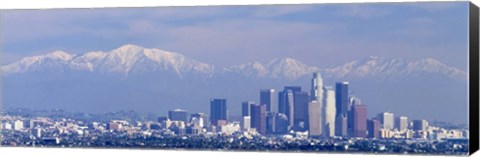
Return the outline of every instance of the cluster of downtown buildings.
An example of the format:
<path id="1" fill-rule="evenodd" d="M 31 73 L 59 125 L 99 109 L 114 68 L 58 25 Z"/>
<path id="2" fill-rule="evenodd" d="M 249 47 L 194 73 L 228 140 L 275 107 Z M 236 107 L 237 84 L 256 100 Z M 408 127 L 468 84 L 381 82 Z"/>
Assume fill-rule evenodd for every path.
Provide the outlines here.
<path id="1" fill-rule="evenodd" d="M 158 118 L 158 122 L 165 128 L 171 128 L 177 134 L 189 133 L 216 132 L 231 134 L 235 132 L 245 132 L 253 134 L 268 135 L 286 135 L 292 133 L 302 134 L 314 138 L 333 138 L 337 137 L 354 138 L 363 138 L 430 139 L 438 140 L 445 139 L 457 139 L 468 138 L 468 130 L 449 130 L 429 125 L 426 120 L 414 120 L 410 121 L 406 116 L 395 116 L 390 112 L 386 112 L 378 113 L 376 117 L 369 119 L 367 117 L 367 106 L 363 104 L 359 98 L 349 95 L 349 82 L 337 82 L 334 88 L 328 86 L 324 86 L 322 76 L 318 73 L 314 73 L 311 82 L 311 87 L 310 92 L 302 91 L 301 86 L 286 86 L 283 90 L 276 93 L 275 89 L 260 89 L 260 102 L 256 103 L 252 101 L 245 101 L 241 103 L 241 116 L 240 121 L 233 121 L 229 119 L 229 111 L 226 99 L 214 98 L 210 99 L 210 117 L 203 113 L 196 113 L 191 115 L 189 120 L 187 111 L 179 109 L 173 110 L 168 112 L 168 116 Z"/>
<path id="2" fill-rule="evenodd" d="M 313 73 L 310 92 L 302 91 L 301 86 L 287 86 L 281 91 L 277 92 L 273 89 L 260 89 L 260 102 L 247 101 L 241 102 L 241 117 L 236 119 L 229 115 L 227 100 L 214 98 L 210 99 L 210 114 L 200 113 L 189 114 L 186 110 L 178 109 L 168 111 L 167 116 L 155 117 L 157 121 L 149 120 L 116 119 L 104 120 L 95 119 L 87 120 L 54 116 L 50 117 L 4 115 L 0 117 L 2 134 L 0 134 L 2 145 L 8 145 L 32 146 L 39 145 L 64 145 L 76 147 L 147 147 L 170 148 L 215 148 L 249 150 L 276 150 L 343 151 L 350 150 L 374 152 L 379 151 L 401 153 L 409 152 L 416 153 L 442 153 L 463 154 L 468 152 L 468 128 L 444 128 L 430 125 L 426 120 L 410 120 L 404 116 L 396 116 L 390 112 L 383 112 L 372 118 L 367 118 L 367 107 L 359 98 L 349 95 L 349 82 L 336 82 L 335 88 L 324 86 L 320 73 Z"/>

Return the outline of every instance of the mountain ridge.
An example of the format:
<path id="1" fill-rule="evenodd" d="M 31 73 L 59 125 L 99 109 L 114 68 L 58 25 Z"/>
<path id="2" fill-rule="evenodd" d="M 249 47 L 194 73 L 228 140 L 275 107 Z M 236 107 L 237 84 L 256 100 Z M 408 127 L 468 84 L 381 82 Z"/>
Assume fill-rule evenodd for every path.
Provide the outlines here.
<path id="1" fill-rule="evenodd" d="M 23 58 L 16 62 L 1 66 L 2 70 L 5 76 L 16 74 L 27 73 L 33 71 L 46 71 L 50 70 L 63 71 L 73 70 L 106 73 L 120 73 L 127 76 L 131 73 L 140 72 L 172 72 L 181 77 L 192 73 L 206 76 L 236 74 L 250 78 L 263 78 L 295 80 L 305 76 L 309 76 L 312 72 L 320 72 L 325 76 L 335 78 L 354 78 L 377 77 L 384 79 L 403 77 L 417 77 L 427 74 L 439 74 L 455 80 L 467 80 L 467 73 L 459 69 L 452 67 L 432 58 L 427 58 L 416 61 L 408 61 L 404 59 L 396 58 L 385 58 L 373 56 L 360 60 L 353 61 L 338 65 L 324 68 L 320 68 L 315 66 L 307 65 L 293 58 L 275 58 L 265 64 L 255 61 L 243 64 L 221 68 L 217 68 L 213 65 L 195 60 L 181 54 L 154 48 L 146 48 L 131 44 L 127 44 L 107 52 L 99 51 L 92 51 L 77 55 L 62 51 L 54 51 L 46 54 L 27 57 Z"/>

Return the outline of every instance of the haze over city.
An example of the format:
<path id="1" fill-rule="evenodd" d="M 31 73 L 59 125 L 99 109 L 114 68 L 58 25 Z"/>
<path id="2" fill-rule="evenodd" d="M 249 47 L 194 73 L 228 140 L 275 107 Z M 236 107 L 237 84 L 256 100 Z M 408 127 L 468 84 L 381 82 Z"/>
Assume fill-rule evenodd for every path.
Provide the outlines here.
<path id="1" fill-rule="evenodd" d="M 227 97 L 230 112 L 234 115 L 240 115 L 240 102 L 249 100 L 259 102 L 258 90 L 266 88 L 273 88 L 279 91 L 286 85 L 298 85 L 308 90 L 312 72 L 320 72 L 326 83 L 332 85 L 339 80 L 352 82 L 351 94 L 361 97 L 364 103 L 372 109 L 369 116 L 385 111 L 397 112 L 411 117 L 462 123 L 466 123 L 467 99 L 467 34 L 466 3 L 439 2 L 435 3 L 399 3 L 342 5 L 338 4 L 313 5 L 191 7 L 127 8 L 92 9 L 16 10 L 2 11 L 1 29 L 3 90 L 5 107 L 58 108 L 88 112 L 104 111 L 134 110 L 159 114 L 179 107 L 194 112 L 205 112 L 211 97 Z M 424 112 L 433 109 L 437 112 Z"/>

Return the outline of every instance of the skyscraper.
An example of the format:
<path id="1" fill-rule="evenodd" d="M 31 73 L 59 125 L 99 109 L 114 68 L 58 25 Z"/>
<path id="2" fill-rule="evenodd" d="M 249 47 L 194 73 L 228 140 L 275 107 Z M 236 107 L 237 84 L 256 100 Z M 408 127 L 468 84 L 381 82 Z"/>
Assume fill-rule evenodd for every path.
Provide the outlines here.
<path id="1" fill-rule="evenodd" d="M 245 116 L 250 116 L 251 108 L 251 106 L 255 103 L 252 101 L 245 101 L 243 102 L 242 103 L 242 117 Z"/>
<path id="2" fill-rule="evenodd" d="M 257 132 L 263 135 L 267 134 L 266 133 L 266 105 L 260 105 L 254 104 L 256 105 L 252 105 L 251 112 L 251 119 L 252 127 L 255 128 L 256 128 Z"/>
<path id="3" fill-rule="evenodd" d="M 320 73 L 316 72 L 318 73 L 313 73 L 313 77 L 311 81 L 311 100 L 316 100 L 316 101 L 321 103 L 323 94 L 323 80 L 320 74 Z"/>
<path id="4" fill-rule="evenodd" d="M 188 114 L 186 110 L 176 109 L 172 111 L 168 111 L 168 118 L 173 121 L 183 121 L 185 123 L 189 122 L 188 121 Z"/>
<path id="5" fill-rule="evenodd" d="M 326 137 L 333 137 L 335 134 L 335 116 L 336 112 L 335 99 L 335 94 L 334 90 L 330 87 L 324 86 L 323 90 L 323 99 L 322 104 L 324 105 L 323 110 L 322 116 L 323 124 L 323 130 L 324 128 L 323 135 Z"/>
<path id="6" fill-rule="evenodd" d="M 354 117 L 353 106 L 355 105 L 359 105 L 361 104 L 361 100 L 358 98 L 353 96 L 349 98 L 349 102 L 347 116 L 347 132 L 348 136 L 353 137 L 355 136 L 354 131 Z"/>
<path id="7" fill-rule="evenodd" d="M 322 108 L 321 104 L 317 101 L 316 100 L 312 100 L 309 104 L 308 112 L 309 118 L 309 136 L 316 137 L 317 137 L 321 136 L 323 131 L 322 122 Z"/>
<path id="8" fill-rule="evenodd" d="M 335 114 L 336 120 L 335 136 L 347 136 L 347 130 L 348 124 L 347 126 L 348 118 L 347 120 L 348 108 L 349 101 L 348 90 L 349 82 L 337 82 L 335 86 L 335 96 L 336 116 Z"/>
<path id="9" fill-rule="evenodd" d="M 275 94 L 275 90 L 273 89 L 264 89 L 260 90 L 260 104 L 265 104 L 267 108 L 267 112 L 277 112 L 275 98 L 274 99 Z"/>
<path id="10" fill-rule="evenodd" d="M 407 129 L 408 125 L 408 118 L 404 116 L 399 116 L 401 117 L 395 117 L 395 127 L 397 130 L 402 131 L 406 129 Z"/>
<path id="11" fill-rule="evenodd" d="M 366 116 L 367 118 L 367 107 L 364 105 L 359 104 L 355 104 L 352 106 L 353 116 L 353 129 L 354 137 L 366 137 L 367 130 L 366 125 L 367 121 Z"/>
<path id="12" fill-rule="evenodd" d="M 210 114 L 211 124 L 216 126 L 218 125 L 218 121 L 221 120 L 227 121 L 227 106 L 226 99 L 212 99 L 214 98 L 210 99 Z"/>
<path id="13" fill-rule="evenodd" d="M 278 107 L 279 113 L 282 113 L 286 115 L 288 119 L 289 125 L 289 130 L 292 126 L 293 127 L 294 122 L 293 118 L 294 112 L 294 91 L 300 92 L 299 91 L 301 90 L 300 87 L 285 87 L 283 91 L 278 93 L 278 97 L 279 101 Z"/>
<path id="14" fill-rule="evenodd" d="M 367 125 L 368 133 L 368 137 L 371 138 L 379 138 L 380 125 L 380 121 L 378 121 L 378 120 L 374 118 L 375 119 L 368 120 Z"/>
<path id="15" fill-rule="evenodd" d="M 394 128 L 394 114 L 389 112 L 382 112 L 384 113 L 379 113 L 377 116 L 377 117 L 381 123 L 382 124 L 382 128 L 385 129 L 393 130 Z"/>
<path id="16" fill-rule="evenodd" d="M 307 92 L 299 91 L 301 92 L 295 92 L 294 95 L 294 115 L 293 113 L 294 121 L 294 127 L 295 131 L 304 131 L 308 130 L 308 110 L 309 96 Z"/>

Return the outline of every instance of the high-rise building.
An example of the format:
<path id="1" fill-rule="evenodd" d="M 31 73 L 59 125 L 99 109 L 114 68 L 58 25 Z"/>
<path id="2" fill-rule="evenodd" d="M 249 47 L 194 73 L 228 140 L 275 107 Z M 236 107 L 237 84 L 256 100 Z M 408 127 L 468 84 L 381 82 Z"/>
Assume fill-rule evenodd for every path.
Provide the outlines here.
<path id="1" fill-rule="evenodd" d="M 413 120 L 413 130 L 416 131 L 426 131 L 428 126 L 428 122 L 425 120 Z"/>
<path id="2" fill-rule="evenodd" d="M 354 117 L 353 106 L 356 105 L 361 105 L 361 100 L 358 98 L 353 96 L 349 98 L 349 102 L 347 116 L 347 135 L 351 137 L 354 137 Z"/>
<path id="3" fill-rule="evenodd" d="M 186 110 L 176 109 L 172 111 L 168 111 L 168 118 L 173 121 L 183 121 L 185 123 L 189 122 L 188 121 L 188 114 Z"/>
<path id="4" fill-rule="evenodd" d="M 387 129 L 392 130 L 394 129 L 394 114 L 389 112 L 382 112 L 384 113 L 379 113 L 377 116 L 378 120 L 381 122 L 382 126 L 383 129 Z"/>
<path id="5" fill-rule="evenodd" d="M 284 134 L 288 133 L 288 125 L 289 125 L 287 116 L 285 114 L 281 113 L 276 113 L 275 120 L 275 134 Z"/>
<path id="6" fill-rule="evenodd" d="M 289 125 L 289 129 L 293 127 L 294 122 L 293 118 L 294 114 L 294 91 L 299 92 L 299 88 L 301 87 L 285 87 L 285 88 L 283 91 L 278 93 L 279 104 L 278 107 L 279 113 L 282 113 L 286 115 L 288 119 Z"/>
<path id="7" fill-rule="evenodd" d="M 368 137 L 371 138 L 378 138 L 381 136 L 379 135 L 380 129 L 380 125 L 381 127 L 380 121 L 379 121 L 376 119 L 370 119 L 372 120 L 368 120 L 367 125 L 368 133 Z"/>
<path id="8" fill-rule="evenodd" d="M 400 131 L 403 131 L 407 129 L 408 125 L 408 118 L 404 116 L 399 116 L 401 117 L 396 117 L 395 120 L 395 128 Z"/>
<path id="9" fill-rule="evenodd" d="M 242 103 L 242 117 L 245 116 L 250 116 L 251 108 L 251 106 L 255 103 L 252 101 L 245 101 L 243 102 Z"/>
<path id="10" fill-rule="evenodd" d="M 349 82 L 337 82 L 335 86 L 335 99 L 336 113 L 335 118 L 336 116 L 336 121 L 335 125 L 336 125 L 335 131 L 335 135 L 344 137 L 347 136 L 347 130 L 348 124 L 347 126 L 348 118 L 347 120 L 348 112 L 348 107 L 349 101 L 348 90 Z"/>
<path id="11" fill-rule="evenodd" d="M 274 112 L 268 112 L 267 110 L 266 123 L 266 133 L 269 134 L 274 134 L 275 132 L 275 121 L 276 113 Z"/>
<path id="12" fill-rule="evenodd" d="M 211 124 L 216 126 L 218 125 L 218 121 L 221 120 L 227 121 L 227 106 L 226 99 L 210 99 L 210 114 Z"/>
<path id="13" fill-rule="evenodd" d="M 335 98 L 335 94 L 334 90 L 330 87 L 324 86 L 323 90 L 323 99 L 322 104 L 324 105 L 322 114 L 323 126 L 324 131 L 323 132 L 323 136 L 328 137 L 333 137 L 335 134 L 335 117 L 336 113 Z"/>
<path id="14" fill-rule="evenodd" d="M 316 137 L 317 137 L 321 136 L 323 131 L 322 122 L 322 108 L 321 104 L 317 101 L 316 100 L 312 100 L 309 104 L 308 112 L 309 118 L 309 136 Z"/>
<path id="15" fill-rule="evenodd" d="M 260 104 L 265 104 L 267 108 L 267 112 L 278 112 L 276 108 L 276 104 L 277 104 L 275 100 L 275 90 L 273 89 L 263 89 L 261 90 L 260 91 Z"/>
<path id="16" fill-rule="evenodd" d="M 246 131 L 250 129 L 251 127 L 251 117 L 249 116 L 243 116 L 242 118 L 241 125 L 241 129 Z"/>
<path id="17" fill-rule="evenodd" d="M 299 91 L 301 92 L 295 92 L 294 95 L 294 115 L 293 113 L 294 121 L 294 125 L 293 129 L 296 131 L 304 131 L 308 130 L 308 105 L 310 97 L 309 96 L 307 92 Z"/>
<path id="18" fill-rule="evenodd" d="M 267 116 L 266 109 L 266 105 L 258 105 L 256 104 L 252 106 L 251 111 L 251 119 L 252 127 L 256 129 L 259 134 L 265 135 L 266 133 L 266 114 Z"/>
<path id="19" fill-rule="evenodd" d="M 367 121 L 366 116 L 367 118 L 367 107 L 364 105 L 359 104 L 355 104 L 352 106 L 353 116 L 353 129 L 354 137 L 366 137 L 367 130 L 366 125 Z"/>
<path id="20" fill-rule="evenodd" d="M 316 101 L 321 103 L 323 94 L 323 80 L 320 74 L 320 73 L 316 72 L 318 73 L 313 73 L 313 77 L 311 81 L 311 100 L 316 100 Z"/>

